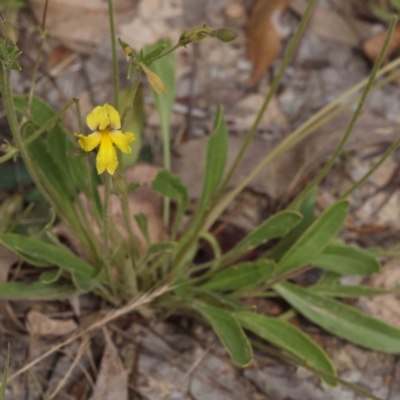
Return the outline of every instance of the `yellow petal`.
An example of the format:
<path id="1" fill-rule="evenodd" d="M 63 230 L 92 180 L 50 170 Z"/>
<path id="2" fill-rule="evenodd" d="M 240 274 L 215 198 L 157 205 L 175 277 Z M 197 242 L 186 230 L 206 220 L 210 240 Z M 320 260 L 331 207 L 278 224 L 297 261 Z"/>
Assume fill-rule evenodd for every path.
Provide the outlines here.
<path id="1" fill-rule="evenodd" d="M 91 151 L 100 144 L 101 137 L 101 133 L 95 132 L 87 136 L 85 136 L 82 134 L 74 133 L 75 136 L 79 137 L 78 143 L 84 151 L 89 152 Z"/>
<path id="2" fill-rule="evenodd" d="M 90 129 L 94 131 L 98 130 L 98 128 L 100 124 L 100 119 L 102 112 L 102 106 L 96 106 L 92 111 L 92 112 L 87 115 L 86 120 L 87 124 Z"/>
<path id="3" fill-rule="evenodd" d="M 118 165 L 118 161 L 115 149 L 113 144 L 110 138 L 110 136 L 107 131 L 107 133 L 101 133 L 101 139 L 100 148 L 96 160 L 96 166 L 99 174 L 102 174 L 106 169 L 110 175 L 113 175 Z"/>
<path id="4" fill-rule="evenodd" d="M 122 152 L 127 153 L 131 153 L 131 148 L 129 144 L 131 142 L 135 140 L 135 136 L 132 132 L 123 133 L 120 131 L 112 131 L 114 132 L 110 132 L 110 138 L 111 140 Z"/>
<path id="5" fill-rule="evenodd" d="M 99 130 L 104 130 L 108 128 L 111 128 L 112 130 L 116 130 L 120 129 L 120 119 L 119 114 L 115 108 L 106 103 L 106 104 L 101 107 L 101 111 L 99 117 Z"/>

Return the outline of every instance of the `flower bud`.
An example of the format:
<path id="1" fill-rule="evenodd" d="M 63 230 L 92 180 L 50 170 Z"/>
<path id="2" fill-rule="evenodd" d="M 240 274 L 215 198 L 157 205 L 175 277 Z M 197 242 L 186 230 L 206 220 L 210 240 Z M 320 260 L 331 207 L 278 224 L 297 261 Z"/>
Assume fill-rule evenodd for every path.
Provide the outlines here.
<path id="1" fill-rule="evenodd" d="M 0 23 L 0 31 L 4 36 L 6 38 L 12 43 L 15 45 L 18 39 L 16 31 L 14 27 L 9 21 L 5 20 Z"/>
<path id="2" fill-rule="evenodd" d="M 179 40 L 179 42 L 181 46 L 185 46 L 190 43 L 196 41 L 202 40 L 204 38 L 210 34 L 208 33 L 212 30 L 206 25 L 203 25 L 202 27 L 189 31 L 185 31 L 181 36 Z"/>
<path id="3" fill-rule="evenodd" d="M 129 58 L 133 56 L 133 51 L 131 47 L 125 42 L 118 38 L 118 41 L 122 48 L 122 50 L 123 54 L 127 57 L 127 61 L 129 61 Z"/>
<path id="4" fill-rule="evenodd" d="M 237 38 L 238 34 L 230 29 L 222 28 L 223 29 L 214 30 L 210 32 L 210 36 L 215 37 L 220 40 L 224 42 L 228 42 L 232 41 Z"/>
<path id="5" fill-rule="evenodd" d="M 140 65 L 146 74 L 147 76 L 148 81 L 151 87 L 160 95 L 163 93 L 167 93 L 167 90 L 164 85 L 160 77 L 155 73 L 148 68 L 145 64 L 141 63 L 140 64 Z"/>

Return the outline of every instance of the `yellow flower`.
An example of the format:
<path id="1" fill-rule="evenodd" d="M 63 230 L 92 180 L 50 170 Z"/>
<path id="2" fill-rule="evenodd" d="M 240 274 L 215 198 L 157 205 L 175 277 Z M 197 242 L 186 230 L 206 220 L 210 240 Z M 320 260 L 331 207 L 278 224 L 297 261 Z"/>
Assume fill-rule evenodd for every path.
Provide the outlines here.
<path id="1" fill-rule="evenodd" d="M 109 174 L 113 175 L 118 165 L 118 161 L 114 144 L 124 153 L 131 153 L 131 148 L 129 144 L 136 138 L 132 132 L 121 133 L 121 121 L 118 111 L 107 103 L 102 106 L 97 106 L 87 115 L 86 122 L 90 129 L 95 132 L 85 137 L 83 134 L 74 133 L 75 136 L 79 137 L 78 143 L 85 152 L 89 152 L 100 145 L 96 160 L 97 173 L 102 174 L 106 169 Z"/>

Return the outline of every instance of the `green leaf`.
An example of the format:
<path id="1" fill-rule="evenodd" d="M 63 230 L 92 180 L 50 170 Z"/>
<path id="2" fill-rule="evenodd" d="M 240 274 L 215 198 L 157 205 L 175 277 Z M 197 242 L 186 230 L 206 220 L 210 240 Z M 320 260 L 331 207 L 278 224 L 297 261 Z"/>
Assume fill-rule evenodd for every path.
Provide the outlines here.
<path id="1" fill-rule="evenodd" d="M 201 313 L 206 320 L 212 327 L 216 334 L 219 338 L 235 364 L 242 367 L 249 365 L 252 360 L 253 352 L 249 341 L 242 328 L 232 313 L 222 308 L 212 306 L 196 300 L 193 304 L 196 310 Z"/>
<path id="2" fill-rule="evenodd" d="M 155 57 L 157 57 L 163 53 L 167 46 L 167 44 L 165 43 L 151 51 L 143 56 L 142 61 L 144 62 L 149 60 Z"/>
<path id="3" fill-rule="evenodd" d="M 301 214 L 295 211 L 286 210 L 279 212 L 272 216 L 259 226 L 234 247 L 237 249 L 244 249 L 247 251 L 267 242 L 268 240 L 286 235 L 291 230 L 300 222 L 302 218 Z"/>
<path id="4" fill-rule="evenodd" d="M 211 198 L 218 186 L 222 178 L 227 160 L 228 150 L 228 132 L 226 123 L 223 116 L 223 108 L 219 106 L 216 114 L 213 133 L 208 140 L 207 144 L 206 159 L 203 187 L 197 210 L 196 217 L 200 219 L 209 204 Z"/>
<path id="5" fill-rule="evenodd" d="M 147 255 L 153 255 L 158 254 L 164 252 L 172 251 L 176 246 L 176 242 L 159 242 L 161 243 L 156 243 L 151 245 L 148 250 Z"/>
<path id="6" fill-rule="evenodd" d="M 375 288 L 363 285 L 340 285 L 336 284 L 332 285 L 325 285 L 319 283 L 306 289 L 313 293 L 323 296 L 337 297 L 348 298 L 356 298 L 364 296 L 369 297 L 381 295 L 385 295 L 400 292 L 400 288 L 389 289 L 385 289 Z"/>
<path id="7" fill-rule="evenodd" d="M 78 293 L 76 289 L 72 285 L 68 285 L 46 284 L 41 282 L 37 282 L 30 284 L 19 282 L 8 282 L 0 284 L 0 299 L 7 300 L 39 300 L 43 301 L 58 300 L 64 300 Z"/>
<path id="8" fill-rule="evenodd" d="M 291 247 L 279 262 L 279 272 L 286 272 L 293 269 L 310 263 L 313 258 L 321 252 L 338 233 L 342 226 L 348 211 L 349 205 L 347 201 L 343 200 L 337 202 L 323 212 L 315 221 L 299 238 Z"/>
<path id="9" fill-rule="evenodd" d="M 328 356 L 322 348 L 298 328 L 288 322 L 254 313 L 245 311 L 239 311 L 234 314 L 243 327 L 251 331 L 262 338 L 291 353 L 298 357 L 314 368 L 319 369 L 333 375 L 337 374 Z M 336 386 L 336 382 L 320 377 L 325 383 L 332 387 Z"/>
<path id="10" fill-rule="evenodd" d="M 215 275 L 207 282 L 201 286 L 202 289 L 215 290 L 220 291 L 241 289 L 247 287 L 256 285 L 265 282 L 273 273 L 276 266 L 273 261 L 265 260 L 259 260 L 255 262 L 247 262 L 229 268 Z"/>
<path id="11" fill-rule="evenodd" d="M 5 397 L 7 382 L 8 374 L 10 359 L 10 345 L 8 345 L 7 355 L 4 369 L 1 387 L 0 388 L 0 400 L 6 400 L 6 397 Z"/>
<path id="12" fill-rule="evenodd" d="M 140 214 L 136 214 L 134 217 L 139 227 L 139 228 L 144 236 L 146 241 L 149 246 L 150 242 L 150 239 L 148 231 L 148 223 L 146 215 L 142 213 L 138 213 Z"/>
<path id="13" fill-rule="evenodd" d="M 229 310 L 236 311 L 240 310 L 255 311 L 255 306 L 247 306 L 243 304 L 238 300 L 227 295 L 212 291 L 201 288 L 191 287 L 190 289 L 200 298 L 208 303 L 212 304 L 217 303 L 214 305 L 224 308 L 228 308 Z"/>
<path id="14" fill-rule="evenodd" d="M 23 258 L 28 257 L 44 264 L 57 266 L 63 270 L 72 273 L 78 273 L 87 279 L 92 280 L 96 274 L 96 270 L 90 265 L 70 252 L 63 250 L 44 242 L 24 236 L 16 234 L 2 234 L 0 237 L 0 243 Z"/>
<path id="15" fill-rule="evenodd" d="M 170 172 L 166 170 L 161 170 L 157 175 L 152 184 L 152 190 L 156 191 L 162 195 L 178 202 L 178 208 L 177 219 L 179 223 L 186 209 L 187 205 L 189 201 L 189 197 L 187 187 L 182 182 L 180 177 L 174 175 Z"/>
<path id="16" fill-rule="evenodd" d="M 58 271 L 53 271 L 45 272 L 41 274 L 39 279 L 40 281 L 41 282 L 45 284 L 56 283 L 54 282 L 58 281 L 61 276 L 62 270 L 60 269 L 56 270 Z"/>
<path id="17" fill-rule="evenodd" d="M 310 320 L 324 329 L 338 336 L 351 342 L 370 349 L 390 353 L 400 353 L 400 330 L 388 325 L 338 301 L 320 296 L 298 286 L 286 282 L 274 286 L 274 290 L 290 304 L 296 310 Z"/>
<path id="18" fill-rule="evenodd" d="M 376 258 L 368 252 L 353 246 L 346 245 L 341 243 L 329 243 L 322 252 L 311 259 L 310 263 L 325 270 L 341 274 L 354 275 L 368 275 L 380 271 L 380 265 Z"/>

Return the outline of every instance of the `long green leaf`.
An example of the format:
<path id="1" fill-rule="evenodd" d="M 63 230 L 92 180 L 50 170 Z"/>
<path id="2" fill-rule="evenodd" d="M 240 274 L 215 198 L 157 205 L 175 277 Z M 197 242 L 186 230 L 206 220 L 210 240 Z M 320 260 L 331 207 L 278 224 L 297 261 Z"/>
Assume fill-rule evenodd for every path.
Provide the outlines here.
<path id="1" fill-rule="evenodd" d="M 26 256 L 44 263 L 47 265 L 55 265 L 62 269 L 71 273 L 77 273 L 81 276 L 91 279 L 96 275 L 96 270 L 90 265 L 70 252 L 58 248 L 45 242 L 28 237 L 16 234 L 2 234 L 0 237 L 0 243 L 12 251 L 19 255 Z"/>
<path id="2" fill-rule="evenodd" d="M 213 276 L 209 281 L 202 285 L 202 289 L 215 290 L 220 291 L 241 289 L 246 287 L 253 286 L 266 281 L 273 273 L 276 267 L 275 263 L 273 261 L 265 260 L 259 260 L 255 262 L 246 262 L 229 268 Z"/>
<path id="3" fill-rule="evenodd" d="M 239 366 L 244 367 L 251 363 L 253 353 L 252 348 L 248 339 L 239 323 L 232 313 L 222 308 L 215 307 L 199 301 L 193 303 L 196 310 L 201 313 L 206 320 L 210 324 L 231 357 L 232 361 Z"/>
<path id="4" fill-rule="evenodd" d="M 266 317 L 256 313 L 244 311 L 238 311 L 234 314 L 243 327 L 251 331 L 262 338 L 276 345 L 297 356 L 301 359 L 308 363 L 311 367 L 322 370 L 332 375 L 336 375 L 335 370 L 328 356 L 322 348 L 298 328 L 288 322 L 280 320 L 276 318 Z M 325 378 L 320 378 L 331 387 L 336 386 L 336 382 Z"/>
<path id="5" fill-rule="evenodd" d="M 296 285 L 287 282 L 274 286 L 274 290 L 288 302 L 293 308 L 316 324 L 328 331 L 351 342 L 370 349 L 390 353 L 400 353 L 400 330 L 388 325 L 338 301 L 315 294 Z"/>
<path id="6" fill-rule="evenodd" d="M 67 285 L 47 284 L 40 282 L 29 284 L 21 282 L 7 282 L 0 284 L 0 299 L 7 300 L 38 300 L 42 301 L 53 300 L 61 300 L 66 299 L 79 293 L 72 285 Z"/>
<path id="7" fill-rule="evenodd" d="M 335 272 L 340 274 L 355 275 L 369 275 L 379 271 L 380 265 L 376 258 L 368 252 L 353 246 L 351 246 L 339 243 L 331 243 L 326 246 L 324 250 L 311 259 L 312 264 L 328 271 Z"/>
<path id="8" fill-rule="evenodd" d="M 375 288 L 363 285 L 324 285 L 317 283 L 319 284 L 309 287 L 307 290 L 313 293 L 323 296 L 337 297 L 348 298 L 356 298 L 364 296 L 368 297 L 391 294 L 400 292 L 400 287 L 392 289 L 385 289 Z"/>
<path id="9" fill-rule="evenodd" d="M 223 176 L 228 154 L 228 132 L 226 123 L 223 116 L 223 111 L 222 107 L 218 107 L 218 108 L 215 118 L 213 134 L 210 137 L 207 143 L 206 162 L 202 193 L 199 202 L 196 217 L 200 219 L 209 204 L 211 198 L 218 186 Z"/>
<path id="10" fill-rule="evenodd" d="M 321 214 L 317 219 L 300 237 L 287 252 L 279 262 L 279 272 L 285 272 L 297 267 L 310 263 L 313 258 L 322 251 L 337 234 L 341 228 L 345 219 L 350 204 L 344 200 L 335 203 Z"/>

